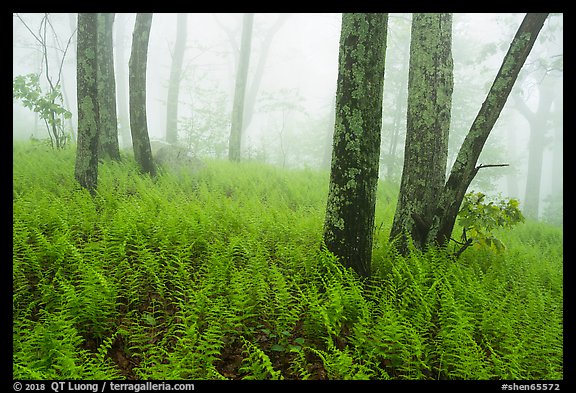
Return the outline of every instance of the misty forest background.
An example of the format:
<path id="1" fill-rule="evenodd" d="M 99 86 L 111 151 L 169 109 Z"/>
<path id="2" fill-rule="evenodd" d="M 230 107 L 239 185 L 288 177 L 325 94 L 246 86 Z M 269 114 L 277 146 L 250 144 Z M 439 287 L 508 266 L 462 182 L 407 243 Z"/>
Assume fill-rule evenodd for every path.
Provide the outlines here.
<path id="1" fill-rule="evenodd" d="M 90 68 L 82 48 L 89 47 L 87 14 L 13 14 L 13 376 L 20 379 L 563 379 L 563 14 L 548 15 L 477 161 L 480 167 L 467 190 L 450 242 L 440 245 L 397 247 L 390 235 L 403 204 L 401 185 L 407 141 L 412 14 L 388 14 L 384 32 L 385 60 L 377 162 L 373 223 L 369 226 L 369 271 L 350 264 L 326 243 L 336 170 L 339 122 L 337 84 L 346 28 L 341 14 L 153 14 L 149 20 L 149 42 L 137 41 L 137 14 L 92 14 L 99 28 L 93 42 L 108 42 L 109 62 L 96 65 L 98 82 L 76 76 Z M 489 91 L 525 14 L 453 14 L 450 29 L 453 86 L 446 157 L 446 178 Z M 92 156 L 82 162 L 88 91 L 104 91 L 111 87 L 115 94 L 93 95 L 101 111 L 91 130 L 98 130 Z M 128 87 L 140 82 L 139 97 Z M 144 63 L 136 61 L 144 49 Z"/>

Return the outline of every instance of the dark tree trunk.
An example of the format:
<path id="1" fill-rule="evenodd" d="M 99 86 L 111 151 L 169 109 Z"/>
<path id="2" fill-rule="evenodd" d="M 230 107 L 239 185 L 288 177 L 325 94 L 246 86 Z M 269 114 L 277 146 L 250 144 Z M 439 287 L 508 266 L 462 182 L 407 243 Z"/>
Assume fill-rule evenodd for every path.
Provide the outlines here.
<path id="1" fill-rule="evenodd" d="M 157 173 L 152 156 L 147 124 L 146 103 L 146 76 L 148 44 L 153 15 L 150 13 L 137 13 L 133 35 L 131 56 L 129 62 L 129 86 L 130 126 L 135 159 L 143 173 L 147 173 L 153 176 Z"/>
<path id="2" fill-rule="evenodd" d="M 101 156 L 120 161 L 120 153 L 119 149 L 116 104 L 116 89 L 114 69 L 113 46 L 113 28 L 115 13 L 99 13 L 98 18 L 99 27 L 98 30 L 98 91 L 99 113 L 99 139 Z"/>
<path id="3" fill-rule="evenodd" d="M 251 48 L 252 30 L 254 14 L 250 13 L 245 13 L 243 21 L 242 36 L 239 62 L 237 70 L 231 125 L 231 130 L 229 144 L 229 160 L 239 162 L 241 157 L 241 144 L 243 124 L 243 117 L 247 77 Z"/>
<path id="4" fill-rule="evenodd" d="M 326 134 L 324 142 L 323 154 L 321 164 L 321 169 L 330 169 L 332 153 L 333 145 L 333 135 L 335 119 L 336 104 L 335 97 L 331 101 L 331 107 L 328 119 L 328 129 L 326 130 Z"/>
<path id="5" fill-rule="evenodd" d="M 177 126 L 178 116 L 179 92 L 180 84 L 182 76 L 182 66 L 186 43 L 187 27 L 187 13 L 179 13 L 177 17 L 177 33 L 172 60 L 169 84 L 168 89 L 166 127 L 166 142 L 176 144 L 178 140 L 178 130 Z"/>
<path id="6" fill-rule="evenodd" d="M 336 109 L 330 182 L 323 236 L 326 247 L 347 267 L 351 267 L 361 276 L 370 276 L 377 181 L 378 177 L 384 72 L 388 14 L 343 14 L 342 19 L 336 101 Z"/>
<path id="7" fill-rule="evenodd" d="M 445 245 L 450 239 L 459 209 L 469 185 L 482 165 L 476 166 L 478 158 L 489 135 L 505 104 L 520 71 L 547 17 L 548 13 L 530 13 L 525 16 L 511 44 L 493 84 L 460 149 L 447 181 L 437 200 L 437 206 L 428 231 L 428 243 L 434 242 L 440 245 Z"/>
<path id="8" fill-rule="evenodd" d="M 97 187 L 98 179 L 98 111 L 97 78 L 97 13 L 78 13 L 77 45 L 77 95 L 78 117 L 78 130 L 77 149 L 75 165 L 75 179 L 94 196 Z"/>
<path id="9" fill-rule="evenodd" d="M 414 14 L 412 22 L 408 84 L 407 126 L 403 169 L 399 197 L 390 237 L 398 240 L 398 249 L 404 254 L 407 250 L 408 240 L 411 236 L 417 248 L 422 248 L 426 241 L 425 221 L 432 215 L 436 200 L 444 184 L 447 161 L 453 81 L 453 63 L 451 47 L 452 41 L 452 14 Z"/>

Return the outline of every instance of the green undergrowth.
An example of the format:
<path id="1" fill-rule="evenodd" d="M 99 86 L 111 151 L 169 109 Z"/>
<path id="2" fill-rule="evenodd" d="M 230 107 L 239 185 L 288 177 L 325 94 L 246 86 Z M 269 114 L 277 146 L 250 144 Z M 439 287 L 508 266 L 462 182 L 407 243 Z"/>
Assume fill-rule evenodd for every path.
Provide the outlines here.
<path id="1" fill-rule="evenodd" d="M 13 375 L 15 379 L 501 379 L 562 379 L 563 323 L 562 230 L 529 221 L 499 235 L 508 248 L 502 253 L 470 248 L 456 261 L 442 250 L 414 251 L 407 257 L 398 256 L 386 241 L 392 220 L 397 189 L 383 182 L 379 185 L 372 278 L 363 282 L 320 246 L 329 174 L 311 170 L 285 170 L 254 162 L 207 161 L 197 173 L 161 173 L 155 180 L 141 175 L 128 155 L 121 163 L 101 162 L 97 195 L 93 197 L 74 182 L 74 150 L 53 151 L 24 143 L 14 145 L 13 172 Z"/>

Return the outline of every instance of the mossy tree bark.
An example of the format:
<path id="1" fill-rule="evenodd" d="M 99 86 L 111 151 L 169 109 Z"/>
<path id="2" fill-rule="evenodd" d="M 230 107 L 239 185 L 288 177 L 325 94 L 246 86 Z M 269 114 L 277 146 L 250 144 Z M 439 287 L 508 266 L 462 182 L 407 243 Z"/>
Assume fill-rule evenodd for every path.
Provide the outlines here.
<path id="1" fill-rule="evenodd" d="M 98 91 L 99 113 L 99 133 L 100 155 L 115 160 L 120 160 L 116 106 L 116 88 L 114 68 L 113 45 L 113 28 L 115 13 L 99 13 L 98 18 Z"/>
<path id="2" fill-rule="evenodd" d="M 241 146 L 243 123 L 243 118 L 246 90 L 246 86 L 251 47 L 253 21 L 254 17 L 254 13 L 245 13 L 243 20 L 242 34 L 239 63 L 237 69 L 231 124 L 231 130 L 229 142 L 229 160 L 239 162 L 241 157 Z"/>
<path id="3" fill-rule="evenodd" d="M 168 89 L 167 104 L 166 127 L 166 142 L 176 144 L 178 140 L 178 127 L 177 129 L 178 115 L 179 93 L 182 74 L 182 68 L 185 49 L 186 45 L 187 27 L 187 13 L 178 13 L 177 18 L 177 32 L 172 59 L 170 76 Z"/>
<path id="4" fill-rule="evenodd" d="M 427 235 L 427 244 L 434 243 L 440 245 L 446 245 L 450 239 L 457 215 L 467 189 L 479 169 L 487 167 L 489 165 L 480 165 L 476 166 L 478 158 L 489 135 L 505 104 L 521 69 L 524 64 L 547 17 L 548 13 L 528 13 L 519 27 L 485 100 L 463 142 L 449 176 L 442 190 L 438 196 L 434 213 L 429 220 L 425 220 L 423 229 Z"/>
<path id="5" fill-rule="evenodd" d="M 524 64 L 547 17 L 548 13 L 528 13 L 520 25 L 500 68 L 492 86 L 461 147 L 448 179 L 437 201 L 437 207 L 428 232 L 428 242 L 434 242 L 444 246 L 450 239 L 460 205 L 471 182 L 482 165 L 476 166 L 477 160 L 490 133 L 504 106 L 521 69 Z"/>
<path id="6" fill-rule="evenodd" d="M 344 266 L 351 267 L 361 276 L 370 276 L 376 194 L 379 164 L 380 137 L 382 117 L 382 106 L 388 14 L 343 14 L 342 19 L 336 101 L 336 108 L 330 181 L 323 237 L 327 249 L 337 256 Z"/>
<path id="7" fill-rule="evenodd" d="M 143 173 L 147 173 L 153 176 L 157 173 L 152 156 L 147 124 L 146 101 L 146 77 L 148 45 L 153 13 L 138 13 L 136 17 L 135 25 L 133 34 L 131 55 L 129 61 L 129 100 L 130 126 L 135 159 Z"/>
<path id="8" fill-rule="evenodd" d="M 78 13 L 77 46 L 77 95 L 78 117 L 78 130 L 77 149 L 75 165 L 75 179 L 94 196 L 97 187 L 98 179 L 98 143 L 99 138 L 98 131 L 98 101 L 97 78 L 97 31 L 98 23 L 96 13 Z"/>
<path id="9" fill-rule="evenodd" d="M 411 35 L 408 88 L 407 124 L 404 160 L 399 197 L 390 237 L 399 240 L 397 244 L 398 249 L 405 253 L 407 249 L 408 238 L 411 237 L 416 245 L 421 248 L 426 240 L 425 224 L 421 223 L 433 214 L 436 200 L 444 185 L 448 151 L 448 143 L 453 85 L 452 32 L 452 15 L 447 13 L 413 14 Z"/>

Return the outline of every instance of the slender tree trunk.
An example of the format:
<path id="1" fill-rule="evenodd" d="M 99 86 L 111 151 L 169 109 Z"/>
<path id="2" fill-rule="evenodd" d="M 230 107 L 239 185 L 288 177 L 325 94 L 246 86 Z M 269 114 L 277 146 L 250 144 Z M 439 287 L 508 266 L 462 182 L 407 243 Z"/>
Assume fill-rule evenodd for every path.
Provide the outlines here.
<path id="1" fill-rule="evenodd" d="M 529 124 L 530 134 L 528 145 L 528 166 L 523 211 L 526 216 L 534 219 L 538 219 L 539 213 L 539 206 L 541 195 L 541 190 L 542 168 L 544 152 L 546 145 L 546 133 L 549 128 L 547 123 L 550 117 L 550 112 L 556 93 L 554 86 L 550 86 L 550 81 L 543 80 L 538 86 L 539 95 L 538 100 L 538 106 L 535 112 L 531 111 L 523 101 L 518 100 L 517 108 L 521 114 L 525 117 Z"/>
<path id="2" fill-rule="evenodd" d="M 75 37 L 77 33 L 75 30 L 77 29 L 76 13 L 69 13 L 68 18 L 70 30 L 72 36 L 71 41 L 72 58 L 77 58 L 76 49 L 77 45 Z M 62 84 L 62 89 L 63 101 L 67 108 L 71 108 L 74 104 L 70 101 L 66 86 L 65 79 L 67 78 L 63 77 L 61 82 Z M 77 143 L 77 138 L 76 131 L 74 125 L 73 117 L 71 117 L 67 119 L 70 129 L 70 136 L 73 143 Z"/>
<path id="3" fill-rule="evenodd" d="M 343 14 L 342 19 L 336 101 L 336 109 L 330 182 L 323 236 L 326 247 L 347 267 L 351 267 L 361 276 L 370 276 L 376 194 L 379 166 L 380 138 L 382 118 L 382 105 L 388 14 Z"/>
<path id="4" fill-rule="evenodd" d="M 97 83 L 97 14 L 91 13 L 78 13 L 77 47 L 77 94 L 78 116 L 78 137 L 75 167 L 75 179 L 94 196 L 98 181 L 98 106 Z"/>
<path id="5" fill-rule="evenodd" d="M 561 93 L 556 96 L 554 105 L 555 109 L 553 114 L 554 122 L 554 134 L 553 157 L 551 179 L 552 177 L 551 191 L 552 195 L 562 194 L 563 188 L 563 109 L 563 94 Z"/>
<path id="6" fill-rule="evenodd" d="M 99 108 L 99 139 L 101 156 L 120 161 L 120 156 L 118 134 L 116 106 L 116 88 L 114 70 L 113 47 L 113 28 L 115 13 L 100 13 L 98 16 L 99 27 L 98 32 L 98 86 Z"/>
<path id="7" fill-rule="evenodd" d="M 427 235 L 429 243 L 435 242 L 440 245 L 445 245 L 450 239 L 459 209 L 469 185 L 478 171 L 485 166 L 476 166 L 477 160 L 490 133 L 504 106 L 520 71 L 547 17 L 548 13 L 528 13 L 521 24 L 511 44 L 493 84 L 460 149 L 447 181 L 437 200 L 436 210 L 428 228 Z"/>
<path id="8" fill-rule="evenodd" d="M 242 130 L 246 85 L 251 48 L 252 30 L 254 14 L 250 13 L 244 14 L 242 36 L 239 63 L 237 70 L 232 116 L 230 137 L 229 144 L 229 160 L 239 162 L 241 155 L 241 146 Z"/>
<path id="9" fill-rule="evenodd" d="M 153 13 L 137 13 L 133 35 L 131 56 L 129 62 L 129 73 L 130 125 L 135 159 L 143 173 L 147 173 L 153 176 L 157 173 L 152 156 L 147 124 L 146 103 L 146 78 L 147 56 L 149 37 L 152 21 Z"/>
<path id="10" fill-rule="evenodd" d="M 187 13 L 179 13 L 177 17 L 177 33 L 172 60 L 169 84 L 168 89 L 167 107 L 166 140 L 169 143 L 176 144 L 178 140 L 178 132 L 177 125 L 178 117 L 179 91 L 182 74 L 182 66 L 186 43 L 187 27 Z"/>
<path id="11" fill-rule="evenodd" d="M 450 120 L 453 85 L 452 32 L 452 15 L 447 13 L 441 14 L 413 14 L 411 38 L 408 90 L 407 125 L 404 161 L 399 198 L 390 236 L 393 240 L 399 238 L 398 249 L 403 253 L 407 252 L 408 238 L 411 237 L 417 247 L 422 248 L 426 241 L 426 233 L 422 226 L 421 221 L 432 215 L 436 200 L 444 184 L 448 152 L 448 135 L 450 127 Z"/>
<path id="12" fill-rule="evenodd" d="M 119 132 L 123 147 L 129 146 L 132 144 L 131 139 L 129 115 L 129 107 L 127 95 L 128 88 L 126 78 L 125 45 L 124 40 L 125 32 L 124 28 L 125 24 L 122 18 L 126 18 L 122 13 L 116 16 L 117 22 L 115 23 L 116 27 L 115 54 L 116 72 L 117 99 L 118 121 Z"/>
<path id="13" fill-rule="evenodd" d="M 244 110 L 242 135 L 250 124 L 253 116 L 258 93 L 265 71 L 265 67 L 270 47 L 274 37 L 288 18 L 290 14 L 280 14 L 280 15 L 274 24 L 266 33 L 266 35 L 262 43 L 259 56 L 253 74 L 252 82 L 248 87 L 246 92 Z"/>
<path id="14" fill-rule="evenodd" d="M 392 180 L 396 178 L 401 171 L 400 162 L 400 157 L 397 157 L 397 150 L 400 143 L 401 137 L 402 123 L 405 118 L 404 114 L 407 109 L 405 105 L 407 102 L 407 96 L 408 92 L 407 85 L 409 73 L 403 73 L 400 80 L 400 84 L 396 98 L 396 105 L 394 109 L 393 122 L 387 160 L 385 160 L 386 168 L 386 178 Z M 409 64 L 410 59 L 409 50 L 402 51 L 402 64 L 404 65 Z M 408 71 L 410 68 L 408 65 Z"/>

